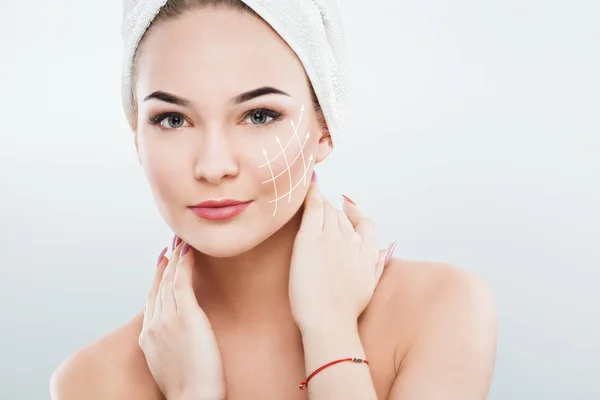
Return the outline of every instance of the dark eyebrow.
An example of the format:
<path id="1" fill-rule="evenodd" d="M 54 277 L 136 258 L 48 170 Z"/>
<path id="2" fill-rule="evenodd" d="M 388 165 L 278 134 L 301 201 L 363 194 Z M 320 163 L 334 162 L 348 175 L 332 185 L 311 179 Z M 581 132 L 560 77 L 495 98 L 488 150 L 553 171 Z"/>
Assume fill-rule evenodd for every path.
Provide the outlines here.
<path id="1" fill-rule="evenodd" d="M 165 102 L 187 107 L 190 103 L 190 101 L 186 99 L 161 91 L 155 91 L 144 98 L 144 102 L 151 99 L 157 99 Z"/>
<path id="2" fill-rule="evenodd" d="M 291 96 L 288 93 L 272 87 L 264 86 L 266 87 L 261 87 L 241 94 L 231 99 L 231 102 L 236 105 L 246 101 L 248 101 L 254 98 L 270 94 L 278 94 L 285 95 L 289 97 Z"/>
<path id="3" fill-rule="evenodd" d="M 239 104 L 264 95 L 273 94 L 279 94 L 291 97 L 288 93 L 272 87 L 265 86 L 249 91 L 248 91 L 236 96 L 230 100 L 232 104 Z M 157 99 L 169 103 L 187 107 L 192 103 L 188 100 L 163 91 L 155 91 L 144 98 L 144 102 L 151 99 Z"/>

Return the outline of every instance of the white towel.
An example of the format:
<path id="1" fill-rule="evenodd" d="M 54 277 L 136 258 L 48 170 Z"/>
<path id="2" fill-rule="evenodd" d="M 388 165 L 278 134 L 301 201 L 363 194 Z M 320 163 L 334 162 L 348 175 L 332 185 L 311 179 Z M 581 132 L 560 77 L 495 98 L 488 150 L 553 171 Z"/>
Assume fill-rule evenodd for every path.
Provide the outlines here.
<path id="1" fill-rule="evenodd" d="M 347 51 L 338 0 L 242 0 L 272 27 L 287 43 L 301 61 L 312 84 L 320 104 L 330 132 L 334 140 L 342 133 L 344 116 L 347 107 L 348 85 Z M 124 52 L 122 86 L 123 104 L 128 121 L 132 124 L 132 101 L 131 72 L 133 55 L 143 34 L 166 0 L 123 0 L 123 12 L 122 35 L 124 42 Z"/>

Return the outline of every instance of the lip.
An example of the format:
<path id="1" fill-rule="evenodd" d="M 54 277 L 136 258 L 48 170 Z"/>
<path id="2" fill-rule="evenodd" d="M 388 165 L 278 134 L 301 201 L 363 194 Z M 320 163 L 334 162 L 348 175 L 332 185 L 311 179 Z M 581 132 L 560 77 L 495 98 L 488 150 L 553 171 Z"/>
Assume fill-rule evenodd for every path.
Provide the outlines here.
<path id="1" fill-rule="evenodd" d="M 243 212 L 249 205 L 251 201 L 244 202 L 242 201 L 227 199 L 222 200 L 209 200 L 190 207 L 189 208 L 193 213 L 202 218 L 208 220 L 226 220 L 237 216 Z"/>

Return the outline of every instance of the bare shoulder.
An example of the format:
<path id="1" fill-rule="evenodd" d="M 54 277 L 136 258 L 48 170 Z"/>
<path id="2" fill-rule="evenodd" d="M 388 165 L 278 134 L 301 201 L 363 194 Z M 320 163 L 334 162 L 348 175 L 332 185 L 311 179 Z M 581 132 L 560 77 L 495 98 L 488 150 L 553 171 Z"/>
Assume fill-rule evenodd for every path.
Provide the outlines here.
<path id="1" fill-rule="evenodd" d="M 51 377 L 50 385 L 51 399 L 56 400 L 70 400 L 86 398 L 91 400 L 144 399 L 158 399 L 162 397 L 154 382 L 145 362 L 144 356 L 137 343 L 142 324 L 142 315 L 138 314 L 119 328 L 71 355 L 60 364 Z"/>
<path id="2" fill-rule="evenodd" d="M 425 342 L 429 345 L 436 340 L 469 340 L 477 334 L 489 349 L 495 348 L 497 325 L 497 318 L 495 301 L 489 286 L 480 278 L 471 272 L 447 263 L 392 259 L 386 268 L 367 310 L 372 324 L 387 327 L 380 330 L 380 335 L 392 335 L 397 344 L 396 349 L 395 363 L 398 368 L 407 361 L 407 354 Z"/>
<path id="3" fill-rule="evenodd" d="M 493 297 L 488 285 L 478 276 L 466 270 L 448 263 L 397 259 L 392 259 L 384 272 L 377 290 L 389 295 L 393 293 L 397 299 L 403 302 L 416 302 L 421 306 L 427 306 L 440 301 L 456 300 L 456 301 L 477 299 L 484 301 L 493 301 Z"/>

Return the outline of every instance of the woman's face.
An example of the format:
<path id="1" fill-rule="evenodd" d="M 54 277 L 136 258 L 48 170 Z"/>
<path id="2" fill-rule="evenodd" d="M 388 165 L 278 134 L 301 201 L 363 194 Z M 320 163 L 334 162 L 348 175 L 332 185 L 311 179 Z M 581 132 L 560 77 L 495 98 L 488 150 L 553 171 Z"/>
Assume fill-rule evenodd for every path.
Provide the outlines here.
<path id="1" fill-rule="evenodd" d="M 302 205 L 311 177 L 314 164 L 323 160 L 332 149 L 328 138 L 322 139 L 303 66 L 289 47 L 266 23 L 253 15 L 232 10 L 207 8 L 190 12 L 181 17 L 163 22 L 154 26 L 140 48 L 136 82 L 137 118 L 134 130 L 137 152 L 160 212 L 167 223 L 176 234 L 203 253 L 217 257 L 234 256 L 254 247 L 269 237 L 289 221 Z M 231 218 L 217 219 L 212 215 L 226 212 L 192 207 L 206 201 L 224 199 L 247 202 L 244 211 Z M 273 88 L 253 93 L 258 88 Z"/>

